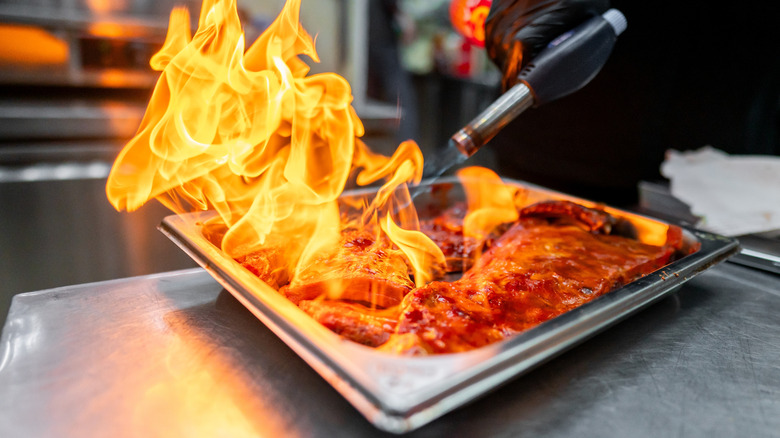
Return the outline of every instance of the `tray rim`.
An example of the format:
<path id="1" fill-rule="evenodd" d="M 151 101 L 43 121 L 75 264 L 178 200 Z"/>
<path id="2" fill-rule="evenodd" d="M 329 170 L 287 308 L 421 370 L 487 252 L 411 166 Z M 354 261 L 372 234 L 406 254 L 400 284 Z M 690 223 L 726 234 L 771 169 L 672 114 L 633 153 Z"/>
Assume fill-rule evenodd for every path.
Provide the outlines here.
<path id="1" fill-rule="evenodd" d="M 685 238 L 702 244 L 698 251 L 681 258 L 656 271 L 561 315 L 503 341 L 468 352 L 424 357 L 393 356 L 342 339 L 315 321 L 248 271 L 231 272 L 238 264 L 201 236 L 194 236 L 187 232 L 212 211 L 167 216 L 158 228 L 208 272 L 339 392 L 376 427 L 394 433 L 403 433 L 413 430 L 482 395 L 499 385 L 536 367 L 676 290 L 686 281 L 738 252 L 738 240 L 683 226 Z M 444 368 L 445 377 L 431 378 L 430 384 L 397 391 L 391 386 L 380 384 L 375 381 L 399 379 L 403 382 L 404 374 L 434 369 Z M 519 181 L 503 178 L 505 183 L 521 186 L 551 198 L 566 199 L 591 205 L 596 203 Z M 657 219 L 609 207 L 610 211 L 663 224 L 669 224 Z M 452 176 L 420 184 L 457 184 L 458 180 Z M 343 193 L 346 195 L 360 195 L 373 193 L 372 187 Z M 258 296 L 253 290 L 263 290 L 266 296 Z M 204 247 L 204 241 L 212 248 Z"/>

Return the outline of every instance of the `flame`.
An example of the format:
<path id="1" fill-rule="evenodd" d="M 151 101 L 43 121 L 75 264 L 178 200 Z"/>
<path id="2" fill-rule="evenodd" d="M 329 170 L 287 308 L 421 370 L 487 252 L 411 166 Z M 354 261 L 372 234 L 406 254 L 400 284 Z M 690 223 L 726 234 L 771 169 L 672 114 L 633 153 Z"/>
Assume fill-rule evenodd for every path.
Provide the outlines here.
<path id="1" fill-rule="evenodd" d="M 189 13 L 186 8 L 175 8 L 170 15 L 169 30 L 163 47 L 150 61 L 152 68 L 162 72 L 136 136 L 121 151 L 109 176 L 105 192 L 115 209 L 133 211 L 154 197 L 175 212 L 214 209 L 227 227 L 221 245 L 226 254 L 237 257 L 265 246 L 283 250 L 287 271 L 294 274 L 334 249 L 346 225 L 341 217 L 338 199 L 352 175 L 360 186 L 386 180 L 375 198 L 350 225 L 381 230 L 416 263 L 414 268 L 420 278 L 429 278 L 442 257 L 428 237 L 413 233 L 419 224 L 405 185 L 420 182 L 423 157 L 415 142 L 403 142 L 391 157 L 374 154 L 359 139 L 365 131 L 351 104 L 351 88 L 344 78 L 332 73 L 309 75 L 309 66 L 298 57 L 304 55 L 318 63 L 313 39 L 299 24 L 300 0 L 289 0 L 275 21 L 247 50 L 235 0 L 204 0 L 195 34 L 191 35 Z M 388 218 L 380 227 L 378 218 Z"/>
<path id="2" fill-rule="evenodd" d="M 277 436 L 294 437 L 298 436 L 279 414 L 278 395 L 274 393 L 281 389 L 273 384 L 265 384 L 262 391 L 257 390 L 264 380 L 247 363 L 251 358 L 224 349 L 217 341 L 225 334 L 217 335 L 225 326 L 215 328 L 212 324 L 228 324 L 231 333 L 237 326 L 225 321 L 216 321 L 210 313 L 221 308 L 219 296 L 215 307 L 198 306 L 182 311 L 166 311 L 162 319 L 167 336 L 161 337 L 155 346 L 161 353 L 159 359 L 147 362 L 147 371 L 139 374 L 137 379 L 116 382 L 111 391 L 127 403 L 130 422 L 113 436 L 148 437 L 268 437 Z M 125 361 L 123 365 L 137 367 L 133 361 Z M 212 318 L 201 318 L 205 313 Z"/>
<path id="3" fill-rule="evenodd" d="M 403 229 L 394 223 L 389 213 L 382 224 L 382 228 L 385 232 L 399 247 L 409 260 L 415 275 L 415 283 L 418 288 L 433 280 L 444 271 L 446 261 L 442 250 L 424 234 L 420 231 Z"/>
<path id="4" fill-rule="evenodd" d="M 457 175 L 463 186 L 467 200 L 467 214 L 464 219 L 464 236 L 482 240 L 488 236 L 495 228 L 502 224 L 517 221 L 518 213 L 515 203 L 517 188 L 504 183 L 496 173 L 486 168 L 478 167 L 469 167 L 458 170 Z"/>

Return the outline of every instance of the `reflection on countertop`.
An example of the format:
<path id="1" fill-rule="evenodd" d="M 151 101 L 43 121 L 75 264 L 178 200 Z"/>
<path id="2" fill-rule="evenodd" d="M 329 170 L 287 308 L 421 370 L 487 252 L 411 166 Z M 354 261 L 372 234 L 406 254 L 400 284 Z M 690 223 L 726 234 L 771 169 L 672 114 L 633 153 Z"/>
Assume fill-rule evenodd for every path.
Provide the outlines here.
<path id="1" fill-rule="evenodd" d="M 390 437 L 370 424 L 320 376 L 203 270 L 186 270 L 95 285 L 80 285 L 53 291 L 18 296 L 0 338 L 0 436 L 83 436 L 85 430 L 96 436 L 225 436 Z M 780 426 L 780 367 L 780 328 L 775 320 L 780 308 L 777 276 L 731 264 L 722 264 L 687 282 L 679 291 L 521 377 L 404 437 L 461 436 L 543 436 L 547 437 L 660 436 L 776 436 Z"/>

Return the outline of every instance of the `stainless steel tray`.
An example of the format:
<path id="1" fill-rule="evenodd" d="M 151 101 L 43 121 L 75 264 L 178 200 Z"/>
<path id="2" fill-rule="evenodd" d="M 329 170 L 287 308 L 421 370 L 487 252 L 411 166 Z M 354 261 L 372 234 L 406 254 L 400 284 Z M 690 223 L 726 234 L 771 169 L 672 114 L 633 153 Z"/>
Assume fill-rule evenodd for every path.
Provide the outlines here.
<path id="1" fill-rule="evenodd" d="M 686 281 L 737 252 L 738 241 L 684 227 L 684 250 L 700 245 L 700 249 L 671 263 L 659 270 L 507 340 L 464 353 L 422 357 L 396 357 L 343 339 L 315 321 L 275 290 L 244 269 L 202 236 L 200 224 L 214 215 L 213 211 L 166 217 L 159 229 L 194 259 L 339 392 L 377 428 L 396 433 L 411 431 L 464 404 L 512 378 L 531 369 L 673 291 Z M 589 205 L 594 203 L 517 181 L 504 181 L 524 189 L 529 200 L 566 199 Z M 455 178 L 441 178 L 429 187 L 447 187 L 445 202 L 452 203 L 463 198 L 461 186 Z M 660 221 L 614 209 L 607 209 L 614 215 L 627 219 L 639 228 L 663 225 Z M 442 191 L 438 190 L 434 196 L 427 192 L 414 199 L 422 212 L 429 203 L 442 203 Z M 347 192 L 343 196 L 370 196 L 371 190 Z"/>

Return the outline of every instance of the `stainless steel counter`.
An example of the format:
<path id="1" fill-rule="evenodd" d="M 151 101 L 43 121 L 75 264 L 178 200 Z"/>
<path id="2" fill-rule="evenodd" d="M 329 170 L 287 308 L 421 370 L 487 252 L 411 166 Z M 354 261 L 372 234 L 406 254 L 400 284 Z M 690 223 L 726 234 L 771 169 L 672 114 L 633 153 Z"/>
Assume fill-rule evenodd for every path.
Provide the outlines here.
<path id="1" fill-rule="evenodd" d="M 37 163 L 29 166 L 3 166 L 2 161 L 4 154 L 0 152 L 0 251 L 0 324 L 4 323 L 13 295 L 40 289 L 155 273 L 197 266 L 192 260 L 154 228 L 170 211 L 158 203 L 151 203 L 131 214 L 114 210 L 107 200 L 105 193 L 106 175 L 110 164 L 103 161 Z"/>
<path id="2" fill-rule="evenodd" d="M 382 436 L 345 400 L 204 271 L 193 269 L 15 295 L 0 341 L 0 436 Z M 689 281 L 676 293 L 528 374 L 414 432 L 408 436 L 752 436 L 778 436 L 780 416 L 780 277 L 731 264 L 722 264 Z"/>

